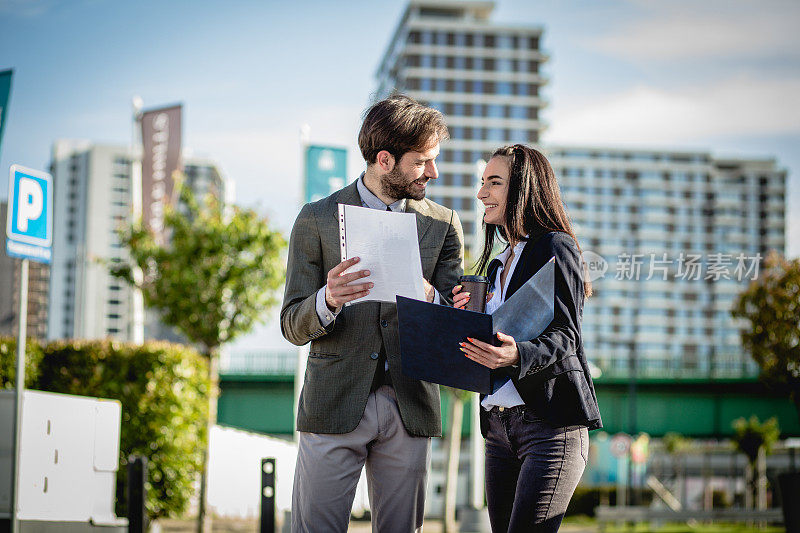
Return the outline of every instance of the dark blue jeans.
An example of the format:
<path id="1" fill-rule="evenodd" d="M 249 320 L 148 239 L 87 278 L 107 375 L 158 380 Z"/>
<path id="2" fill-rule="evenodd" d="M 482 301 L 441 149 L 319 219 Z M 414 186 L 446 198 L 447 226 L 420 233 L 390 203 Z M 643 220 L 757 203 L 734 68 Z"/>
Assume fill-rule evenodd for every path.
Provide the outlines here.
<path id="1" fill-rule="evenodd" d="M 493 533 L 518 532 L 557 532 L 568 504 L 585 468 L 588 455 L 588 431 L 586 427 L 578 426 L 555 428 L 523 406 L 500 410 L 496 408 L 489 413 L 489 427 L 486 439 L 486 490 L 490 520 Z"/>

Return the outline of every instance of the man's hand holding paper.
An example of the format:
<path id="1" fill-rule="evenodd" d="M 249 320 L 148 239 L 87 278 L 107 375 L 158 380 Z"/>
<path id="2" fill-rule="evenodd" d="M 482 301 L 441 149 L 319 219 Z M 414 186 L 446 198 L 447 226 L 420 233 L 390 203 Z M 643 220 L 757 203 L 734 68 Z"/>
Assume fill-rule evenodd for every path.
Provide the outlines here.
<path id="1" fill-rule="evenodd" d="M 372 282 L 362 283 L 354 283 L 355 281 L 370 276 L 370 270 L 356 270 L 349 273 L 344 273 L 348 268 L 353 267 L 361 260 L 358 256 L 347 260 L 340 263 L 328 272 L 327 277 L 325 297 L 326 303 L 332 311 L 336 312 L 346 303 L 367 296 L 374 284 Z"/>

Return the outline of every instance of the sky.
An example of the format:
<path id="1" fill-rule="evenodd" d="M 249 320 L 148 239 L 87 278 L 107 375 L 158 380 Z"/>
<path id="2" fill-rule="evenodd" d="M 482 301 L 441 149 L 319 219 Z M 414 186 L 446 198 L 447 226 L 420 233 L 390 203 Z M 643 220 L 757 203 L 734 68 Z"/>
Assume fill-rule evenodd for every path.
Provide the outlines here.
<path id="1" fill-rule="evenodd" d="M 212 2 L 208 1 L 0 0 L 0 69 L 15 69 L 9 111 L 0 152 L 0 169 L 15 163 L 38 169 L 48 168 L 52 143 L 63 137 L 126 145 L 132 140 L 131 99 L 140 95 L 146 109 L 179 102 L 184 106 L 183 144 L 196 155 L 212 157 L 235 183 L 237 204 L 255 208 L 287 234 L 299 209 L 301 164 L 300 129 L 308 124 L 311 142 L 347 147 L 349 176 L 356 177 L 364 166 L 355 143 L 361 118 L 376 88 L 374 73 L 407 2 L 401 0 L 301 1 L 292 3 L 267 1 Z M 550 79 L 543 92 L 546 99 L 544 144 L 585 144 L 615 147 L 682 148 L 708 150 L 717 155 L 774 158 L 789 172 L 787 199 L 787 255 L 800 256 L 800 22 L 800 3 L 793 0 L 670 0 L 497 0 L 492 20 L 500 24 L 543 27 L 542 47 L 549 57 L 543 72 Z M 268 323 L 234 344 L 233 350 L 286 347 L 277 327 L 277 309 L 264 316 Z M 7 181 L 0 178 L 0 198 L 7 197 Z"/>

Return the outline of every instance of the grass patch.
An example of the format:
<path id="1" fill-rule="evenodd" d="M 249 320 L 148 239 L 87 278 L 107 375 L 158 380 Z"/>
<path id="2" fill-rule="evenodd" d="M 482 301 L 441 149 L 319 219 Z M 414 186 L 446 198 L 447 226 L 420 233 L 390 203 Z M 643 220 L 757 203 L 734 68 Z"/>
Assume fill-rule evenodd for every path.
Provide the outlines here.
<path id="1" fill-rule="evenodd" d="M 754 527 L 749 527 L 744 524 L 728 524 L 724 523 L 702 524 L 693 527 L 684 523 L 677 524 L 673 523 L 664 524 L 657 528 L 653 527 L 648 523 L 638 523 L 633 526 L 620 527 L 610 524 L 603 530 L 608 533 L 785 533 L 784 527 L 772 526 L 761 529 Z"/>
<path id="2" fill-rule="evenodd" d="M 563 519 L 562 524 L 577 526 L 595 526 L 597 522 L 596 518 L 583 514 L 575 515 L 567 516 Z"/>

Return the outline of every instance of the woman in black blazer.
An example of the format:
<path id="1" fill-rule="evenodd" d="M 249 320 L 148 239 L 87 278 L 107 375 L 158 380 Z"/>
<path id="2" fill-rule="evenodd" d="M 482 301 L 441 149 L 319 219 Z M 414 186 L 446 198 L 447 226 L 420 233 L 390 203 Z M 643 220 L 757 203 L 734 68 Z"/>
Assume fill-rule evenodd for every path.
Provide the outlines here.
<path id="1" fill-rule="evenodd" d="M 558 530 L 570 499 L 585 468 L 588 455 L 588 430 L 602 427 L 595 393 L 581 339 L 581 322 L 584 299 L 591 294 L 591 283 L 585 280 L 579 246 L 560 196 L 559 188 L 551 166 L 541 152 L 520 144 L 496 150 L 486 167 L 478 197 L 485 205 L 485 244 L 477 269 L 489 277 L 491 297 L 487 303 L 487 312 L 492 313 L 548 261 L 555 256 L 555 294 L 553 322 L 535 339 L 515 339 L 498 331 L 499 347 L 469 338 L 460 345 L 467 357 L 492 369 L 492 394 L 481 398 L 481 430 L 486 440 L 486 488 L 489 514 L 493 532 L 553 532 Z M 458 286 L 453 289 L 455 307 L 464 307 L 470 296 Z M 503 251 L 490 261 L 497 235 L 508 244 Z"/>

